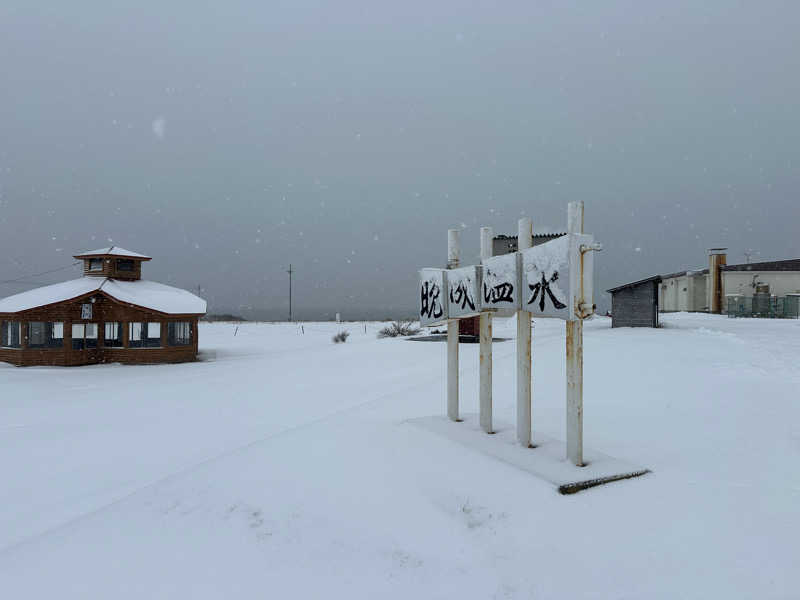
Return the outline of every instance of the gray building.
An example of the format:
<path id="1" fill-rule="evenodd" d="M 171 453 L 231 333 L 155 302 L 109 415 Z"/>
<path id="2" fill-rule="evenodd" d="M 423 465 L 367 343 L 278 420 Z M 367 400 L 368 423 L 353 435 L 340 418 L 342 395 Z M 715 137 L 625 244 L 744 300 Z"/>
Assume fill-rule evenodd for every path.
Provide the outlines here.
<path id="1" fill-rule="evenodd" d="M 649 278 L 626 284 L 607 290 L 612 296 L 612 327 L 658 327 L 659 323 L 658 317 L 659 311 L 658 307 L 660 276 L 654 276 Z"/>
<path id="2" fill-rule="evenodd" d="M 795 259 L 728 265 L 725 248 L 714 248 L 709 251 L 709 268 L 690 270 L 660 276 L 655 276 L 607 290 L 612 296 L 612 308 L 613 326 L 658 326 L 658 318 L 649 316 L 653 306 L 657 312 L 705 312 L 735 316 L 751 316 L 777 318 L 800 318 L 800 259 Z M 655 298 L 650 298 L 651 286 L 655 286 Z"/>
<path id="3" fill-rule="evenodd" d="M 518 241 L 517 236 L 499 235 L 493 238 L 493 256 L 497 256 L 515 252 L 518 250 Z M 561 233 L 533 234 L 532 246 L 536 246 L 553 240 L 567 234 Z"/>

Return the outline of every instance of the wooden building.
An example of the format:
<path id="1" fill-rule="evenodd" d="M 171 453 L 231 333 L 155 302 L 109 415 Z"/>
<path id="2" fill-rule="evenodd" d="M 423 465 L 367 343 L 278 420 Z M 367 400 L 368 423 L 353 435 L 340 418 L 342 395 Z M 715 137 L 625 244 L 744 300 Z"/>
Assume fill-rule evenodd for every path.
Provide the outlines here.
<path id="1" fill-rule="evenodd" d="M 607 290 L 612 296 L 612 327 L 659 327 L 658 316 L 659 312 L 658 307 L 660 276 L 655 276 L 646 279 L 626 284 Z"/>
<path id="2" fill-rule="evenodd" d="M 20 366 L 41 365 L 66 366 L 105 363 L 175 363 L 195 360 L 198 352 L 198 320 L 206 313 L 206 301 L 187 291 L 141 279 L 142 263 L 149 261 L 150 257 L 115 247 L 111 247 L 76 255 L 84 264 L 84 277 L 28 291 L 0 300 L 0 361 Z"/>

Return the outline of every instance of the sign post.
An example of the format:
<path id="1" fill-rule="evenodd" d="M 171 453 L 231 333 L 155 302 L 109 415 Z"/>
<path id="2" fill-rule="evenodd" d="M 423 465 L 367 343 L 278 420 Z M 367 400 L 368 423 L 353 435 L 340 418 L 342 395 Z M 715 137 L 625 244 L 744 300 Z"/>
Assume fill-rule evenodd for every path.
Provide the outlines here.
<path id="1" fill-rule="evenodd" d="M 583 320 L 579 319 L 566 321 L 566 431 L 567 459 L 577 466 L 583 466 Z M 583 233 L 583 202 L 570 202 L 568 208 L 568 234 Z M 580 257 L 581 283 L 583 279 L 583 252 Z M 581 284 L 581 294 L 580 301 L 583 302 L 583 287 Z"/>
<path id="2" fill-rule="evenodd" d="M 447 320 L 447 405 L 448 417 L 454 421 L 460 421 L 459 412 L 459 320 Z M 459 230 L 451 228 L 448 232 L 448 254 L 447 269 L 453 269 L 459 267 L 460 257 L 460 251 Z"/>
<path id="3" fill-rule="evenodd" d="M 531 319 L 536 316 L 563 319 L 566 324 L 566 417 L 567 459 L 577 466 L 583 466 L 583 320 L 593 314 L 593 251 L 603 249 L 591 236 L 583 233 L 583 202 L 572 202 L 568 209 L 568 233 L 541 245 L 533 246 L 531 218 L 523 218 L 518 221 L 518 253 L 492 256 L 493 230 L 488 227 L 481 228 L 481 266 L 460 267 L 459 230 L 448 230 L 448 269 L 421 269 L 420 274 L 420 322 L 423 327 L 447 323 L 447 414 L 452 421 L 459 421 L 459 319 L 480 315 L 480 340 L 479 423 L 484 432 L 493 434 L 492 409 L 492 320 L 494 315 L 506 317 L 517 315 L 517 443 L 526 448 L 532 448 L 532 386 Z"/>
<path id="4" fill-rule="evenodd" d="M 479 420 L 481 428 L 487 433 L 493 433 L 492 416 L 492 314 L 482 310 L 479 317 L 479 370 Z M 480 231 L 480 256 L 482 261 L 491 257 L 493 253 L 492 247 L 493 241 L 493 231 L 491 227 L 482 227 Z"/>
<path id="5" fill-rule="evenodd" d="M 520 445 L 526 448 L 531 446 L 532 440 L 532 397 L 531 364 L 532 360 L 531 345 L 531 314 L 522 307 L 517 313 L 517 440 Z M 518 220 L 518 250 L 521 252 L 532 247 L 532 220 L 526 217 Z"/>

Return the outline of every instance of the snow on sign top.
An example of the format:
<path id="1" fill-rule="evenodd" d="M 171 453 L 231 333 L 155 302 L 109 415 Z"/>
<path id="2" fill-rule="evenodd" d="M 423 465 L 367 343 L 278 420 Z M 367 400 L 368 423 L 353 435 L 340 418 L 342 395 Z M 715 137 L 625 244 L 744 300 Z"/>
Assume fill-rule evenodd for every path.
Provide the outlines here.
<path id="1" fill-rule="evenodd" d="M 167 314 L 205 314 L 207 307 L 206 301 L 187 291 L 158 283 L 144 280 L 129 281 L 85 277 L 39 288 L 11 296 L 0 300 L 0 313 L 14 313 L 73 299 L 98 291 L 103 292 L 114 300 Z"/>
<path id="2" fill-rule="evenodd" d="M 120 247 L 112 246 L 82 253 L 74 256 L 74 258 L 101 256 L 113 256 L 147 260 L 151 260 L 151 257 L 138 253 L 130 251 Z"/>

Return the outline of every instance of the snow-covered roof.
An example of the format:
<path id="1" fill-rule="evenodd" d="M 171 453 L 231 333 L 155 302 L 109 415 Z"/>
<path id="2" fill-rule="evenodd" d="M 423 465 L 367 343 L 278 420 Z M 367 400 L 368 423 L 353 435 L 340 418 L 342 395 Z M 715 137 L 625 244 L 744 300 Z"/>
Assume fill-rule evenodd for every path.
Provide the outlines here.
<path id="1" fill-rule="evenodd" d="M 152 281 L 140 280 L 129 281 L 112 279 L 107 279 L 102 287 L 102 291 L 118 301 L 143 307 L 169 314 L 194 314 L 205 313 L 207 308 L 206 301 L 188 291 Z"/>
<path id="2" fill-rule="evenodd" d="M 99 289 L 105 280 L 98 278 L 83 277 L 81 278 L 38 288 L 0 299 L 0 313 L 12 313 L 67 300 L 79 297 Z"/>
<path id="3" fill-rule="evenodd" d="M 76 258 L 97 256 L 114 256 L 123 257 L 146 260 L 150 260 L 151 257 L 138 253 L 127 250 L 117 246 L 108 247 L 81 253 L 73 257 Z"/>
<path id="4" fill-rule="evenodd" d="M 205 314 L 207 307 L 205 300 L 185 290 L 146 280 L 125 281 L 92 277 L 83 277 L 78 279 L 43 287 L 0 299 L 0 313 L 14 313 L 69 300 L 97 291 L 101 291 L 117 301 L 167 314 Z"/>

